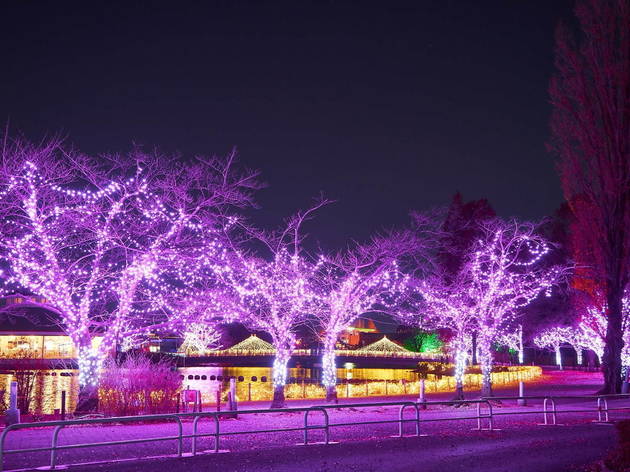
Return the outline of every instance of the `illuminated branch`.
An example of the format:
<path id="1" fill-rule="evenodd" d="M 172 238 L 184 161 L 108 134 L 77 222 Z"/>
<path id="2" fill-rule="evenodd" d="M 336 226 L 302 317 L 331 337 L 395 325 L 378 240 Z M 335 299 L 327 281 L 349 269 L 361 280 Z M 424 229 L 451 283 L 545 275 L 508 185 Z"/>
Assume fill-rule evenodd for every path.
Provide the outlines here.
<path id="1" fill-rule="evenodd" d="M 39 148 L 18 142 L 10 149 L 5 149 L 2 157 L 5 173 L 0 176 L 1 257 L 8 268 L 4 291 L 9 292 L 21 287 L 48 300 L 49 304 L 60 312 L 60 323 L 78 350 L 80 394 L 79 410 L 95 409 L 96 387 L 104 358 L 126 337 L 147 335 L 154 330 L 170 328 L 180 315 L 171 313 L 159 301 L 187 294 L 198 278 L 197 268 L 223 256 L 220 236 L 226 210 L 232 205 L 248 203 L 255 182 L 253 174 L 236 175 L 230 166 L 234 156 L 225 160 L 213 159 L 188 165 L 136 150 L 128 156 L 94 160 L 79 154 L 67 153 L 57 144 Z M 95 346 L 92 337 L 102 335 L 102 342 Z"/>

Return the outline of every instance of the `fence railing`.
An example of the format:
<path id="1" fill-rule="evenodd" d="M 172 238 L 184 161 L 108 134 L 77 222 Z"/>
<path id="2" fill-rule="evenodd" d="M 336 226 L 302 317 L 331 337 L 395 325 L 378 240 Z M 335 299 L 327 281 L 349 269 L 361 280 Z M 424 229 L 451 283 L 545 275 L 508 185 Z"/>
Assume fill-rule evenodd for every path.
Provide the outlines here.
<path id="1" fill-rule="evenodd" d="M 548 426 L 560 426 L 557 415 L 571 413 L 594 413 L 592 422 L 601 423 L 609 422 L 609 411 L 630 410 L 630 404 L 611 408 L 608 403 L 613 400 L 630 400 L 630 394 L 583 396 L 528 396 L 490 397 L 473 400 L 447 401 L 408 401 L 330 404 L 296 408 L 240 410 L 236 412 L 205 412 L 84 419 L 17 424 L 7 426 L 0 436 L 0 471 L 4 470 L 4 459 L 7 454 L 19 454 L 49 451 L 50 455 L 49 469 L 57 467 L 58 452 L 63 450 L 166 441 L 174 441 L 177 446 L 176 457 L 193 456 L 199 454 L 198 439 L 209 437 L 214 438 L 213 449 L 204 452 L 219 453 L 222 437 L 246 434 L 261 434 L 298 431 L 303 432 L 303 444 L 335 444 L 331 439 L 331 428 L 381 424 L 397 424 L 398 437 L 405 437 L 404 426 L 408 423 L 413 424 L 413 436 L 426 436 L 421 428 L 422 423 L 446 421 L 476 420 L 478 431 L 496 431 L 495 422 L 497 416 L 536 414 L 542 414 L 543 422 L 538 424 Z M 91 425 L 113 423 L 134 423 L 157 420 L 172 421 L 177 427 L 177 435 L 90 443 L 59 445 L 59 435 L 63 428 L 75 425 Z M 303 424 L 290 427 L 235 431 L 221 431 L 221 418 L 227 414 L 240 414 L 303 413 Z M 12 432 L 35 427 L 53 427 L 50 447 L 5 450 L 6 437 Z M 372 407 L 393 407 L 399 407 L 395 418 L 361 421 L 331 422 L 330 409 L 339 410 Z M 461 406 L 466 405 L 476 405 L 476 414 L 463 416 L 422 417 L 421 411 L 437 405 Z M 509 401 L 543 400 L 542 409 L 496 412 L 492 402 Z M 565 400 L 579 400 L 594 403 L 594 408 L 568 409 L 558 409 L 558 403 Z M 206 418 L 214 423 L 214 431 L 203 433 L 199 429 L 199 423 Z M 308 433 L 317 430 L 323 431 L 324 441 L 317 443 L 311 441 Z M 184 419 L 192 419 L 192 434 L 184 434 L 183 423 Z M 184 453 L 184 439 L 191 439 L 190 453 Z M 312 416 L 321 413 L 322 423 L 312 423 Z M 404 417 L 407 410 L 412 412 L 412 417 Z"/>

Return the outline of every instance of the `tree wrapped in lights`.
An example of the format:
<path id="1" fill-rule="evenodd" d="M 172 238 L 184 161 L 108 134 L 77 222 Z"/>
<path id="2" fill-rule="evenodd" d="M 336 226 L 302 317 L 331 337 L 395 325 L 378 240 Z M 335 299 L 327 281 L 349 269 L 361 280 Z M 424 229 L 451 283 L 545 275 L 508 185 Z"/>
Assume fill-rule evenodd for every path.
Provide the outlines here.
<path id="1" fill-rule="evenodd" d="M 565 276 L 566 268 L 541 266 L 540 261 L 550 251 L 547 242 L 537 234 L 535 225 L 530 223 L 506 222 L 495 220 L 483 224 L 483 236 L 471 247 L 459 272 L 452 280 L 421 285 L 420 291 L 432 314 L 445 326 L 454 331 L 456 374 L 465 367 L 466 337 L 473 330 L 477 329 L 483 382 L 482 396 L 491 396 L 491 374 L 493 361 L 492 344 L 512 323 L 521 308 L 527 305 L 542 292 L 547 292 Z"/>
<path id="2" fill-rule="evenodd" d="M 568 327 L 560 327 L 556 326 L 548 329 L 538 334 L 534 339 L 534 344 L 542 349 L 552 349 L 555 353 L 556 365 L 562 370 L 563 368 L 561 352 L 561 346 L 564 344 L 569 342 L 573 335 L 572 329 Z"/>
<path id="3" fill-rule="evenodd" d="M 125 338 L 146 335 L 155 330 L 166 329 L 184 321 L 181 316 L 170 313 L 158 301 L 175 295 L 194 282 L 197 275 L 189 268 L 222 255 L 222 244 L 204 228 L 222 226 L 221 219 L 227 206 L 248 204 L 256 184 L 253 173 L 236 175 L 232 168 L 233 158 L 201 160 L 189 165 L 136 150 L 129 155 L 95 159 L 66 151 L 57 142 L 41 147 L 18 142 L 3 150 L 2 162 L 0 214 L 2 218 L 1 255 L 7 267 L 5 292 L 21 287 L 44 298 L 60 312 L 60 323 L 78 351 L 80 393 L 77 409 L 85 412 L 96 408 L 99 373 L 104 360 Z M 93 345 L 91 338 L 96 335 L 102 336 L 101 344 Z"/>
<path id="4" fill-rule="evenodd" d="M 193 353 L 201 355 L 210 350 L 219 348 L 219 342 L 221 338 L 220 334 L 213 325 L 208 323 L 192 322 L 184 332 L 184 339 L 182 344 L 179 350 L 187 354 Z"/>
<path id="5" fill-rule="evenodd" d="M 591 305 L 586 308 L 577 326 L 579 333 L 579 338 L 584 348 L 592 350 L 597 356 L 600 363 L 605 352 L 608 319 L 607 314 L 607 306 L 599 307 Z M 622 368 L 627 376 L 630 366 L 630 296 L 627 292 L 622 301 L 622 330 L 624 345 L 621 355 Z"/>
<path id="6" fill-rule="evenodd" d="M 468 356 L 468 352 L 472 346 L 471 341 L 471 333 L 477 329 L 477 317 L 474 309 L 465 293 L 460 290 L 466 281 L 459 278 L 465 274 L 462 270 L 454 279 L 450 278 L 446 283 L 442 277 L 428 278 L 419 284 L 418 291 L 422 296 L 424 303 L 422 311 L 424 315 L 422 322 L 423 326 L 434 328 L 446 328 L 453 334 L 449 343 L 455 367 L 454 375 L 456 384 L 455 400 L 464 400 L 464 378 Z"/>
<path id="7" fill-rule="evenodd" d="M 566 342 L 572 346 L 576 353 L 576 361 L 577 365 L 583 365 L 583 358 L 584 350 L 587 349 L 586 345 L 586 341 L 583 333 L 578 327 L 572 326 L 567 328 L 566 338 Z"/>
<path id="8" fill-rule="evenodd" d="M 482 396 L 491 396 L 491 373 L 493 361 L 492 343 L 505 327 L 511 325 L 521 308 L 527 305 L 542 292 L 549 293 L 552 287 L 561 281 L 566 274 L 567 268 L 561 267 L 546 267 L 540 262 L 550 250 L 547 241 L 537 233 L 537 226 L 531 223 L 507 222 L 496 220 L 485 225 L 485 236 L 473 247 L 465 268 L 465 287 L 466 295 L 474 309 L 479 327 L 480 362 L 482 371 Z"/>
<path id="9" fill-rule="evenodd" d="M 359 246 L 343 255 L 327 260 L 320 271 L 320 297 L 316 313 L 321 331 L 321 341 L 323 346 L 322 363 L 322 382 L 326 389 L 326 401 L 337 401 L 336 385 L 337 381 L 335 348 L 339 335 L 357 319 L 362 315 L 370 311 L 376 310 L 394 313 L 404 299 L 407 291 L 409 278 L 400 272 L 396 259 L 402 252 L 407 251 L 408 241 L 404 235 L 393 235 L 375 238 L 368 244 Z"/>
<path id="10" fill-rule="evenodd" d="M 271 408 L 279 408 L 285 405 L 284 387 L 287 381 L 288 371 L 288 363 L 296 347 L 295 329 L 305 321 L 309 314 L 315 313 L 319 298 L 317 275 L 323 261 L 321 258 L 310 258 L 302 248 L 301 226 L 315 211 L 329 202 L 322 199 L 309 209 L 290 218 L 283 230 L 271 233 L 265 233 L 249 231 L 259 243 L 263 244 L 272 256 L 267 259 L 256 257 L 243 250 L 236 249 L 229 265 L 215 267 L 216 274 L 229 289 L 239 311 L 239 321 L 251 329 L 267 332 L 271 336 L 276 352 L 273 363 L 272 376 L 274 392 Z"/>
<path id="11" fill-rule="evenodd" d="M 522 325 L 519 324 L 516 330 L 509 331 L 505 331 L 499 334 L 496 340 L 497 343 L 502 346 L 506 346 L 510 350 L 517 352 L 519 363 L 523 365 L 523 334 Z"/>

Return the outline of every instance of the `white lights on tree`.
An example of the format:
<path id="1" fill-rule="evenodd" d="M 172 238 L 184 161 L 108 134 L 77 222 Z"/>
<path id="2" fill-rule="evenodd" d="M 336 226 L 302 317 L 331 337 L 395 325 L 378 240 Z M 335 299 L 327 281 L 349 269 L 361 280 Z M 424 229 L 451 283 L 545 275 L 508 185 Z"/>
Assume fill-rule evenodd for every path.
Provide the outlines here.
<path id="1" fill-rule="evenodd" d="M 202 232 L 202 220 L 220 226 L 219 216 L 228 205 L 248 202 L 249 191 L 254 185 L 251 175 L 235 176 L 230 166 L 234 156 L 226 160 L 214 159 L 185 166 L 174 161 L 136 151 L 127 156 L 96 159 L 64 151 L 56 142 L 42 148 L 19 143 L 3 152 L 3 169 L 12 171 L 0 176 L 0 211 L 2 235 L 0 242 L 0 256 L 8 267 L 3 290 L 7 293 L 17 289 L 24 289 L 45 298 L 60 314 L 60 324 L 74 344 L 78 352 L 80 395 L 77 410 L 88 411 L 96 408 L 99 373 L 105 358 L 126 338 L 148 334 L 156 330 L 170 328 L 176 321 L 159 301 L 174 296 L 195 282 L 197 275 L 193 269 L 201 257 L 209 259 L 222 252 L 207 224 Z M 92 344 L 92 337 L 98 333 L 102 338 L 101 344 Z"/>
<path id="2" fill-rule="evenodd" d="M 387 237 L 374 238 L 369 244 L 358 246 L 342 255 L 326 259 L 318 273 L 320 295 L 316 313 L 322 333 L 321 340 L 323 346 L 322 363 L 322 382 L 326 389 L 326 401 L 337 401 L 336 389 L 337 379 L 335 347 L 340 334 L 360 316 L 372 310 L 385 311 L 391 313 L 396 312 L 407 291 L 409 278 L 400 272 L 395 258 L 407 249 L 402 239 L 395 234 Z"/>
<path id="3" fill-rule="evenodd" d="M 562 345 L 569 342 L 573 335 L 573 330 L 568 327 L 552 327 L 538 334 L 534 339 L 534 344 L 542 349 L 551 349 L 555 352 L 556 364 L 562 371 L 563 368 L 561 350 Z"/>

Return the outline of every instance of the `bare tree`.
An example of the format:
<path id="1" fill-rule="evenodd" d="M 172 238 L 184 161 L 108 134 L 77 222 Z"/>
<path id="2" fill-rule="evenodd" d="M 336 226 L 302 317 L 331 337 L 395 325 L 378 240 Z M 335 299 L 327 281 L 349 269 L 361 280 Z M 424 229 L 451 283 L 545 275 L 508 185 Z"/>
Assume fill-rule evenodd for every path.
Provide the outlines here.
<path id="1" fill-rule="evenodd" d="M 255 184 L 254 173 L 237 174 L 232 167 L 233 157 L 205 159 L 186 165 L 175 159 L 145 153 L 137 149 L 125 156 L 108 156 L 97 159 L 65 150 L 57 141 L 40 146 L 17 142 L 2 148 L 3 172 L 0 176 L 0 214 L 2 218 L 0 255 L 8 267 L 4 290 L 9 291 L 19 287 L 45 298 L 60 313 L 61 325 L 78 349 L 80 396 L 77 410 L 86 411 L 96 409 L 99 374 L 105 358 L 125 338 L 169 327 L 175 322 L 159 303 L 159 294 L 168 297 L 195 280 L 196 274 L 192 267 L 222 254 L 222 243 L 217 239 L 228 207 L 248 204 Z M 103 338 L 100 344 L 92 342 L 97 333 Z M 208 232 L 207 227 L 215 227 L 215 232 Z"/>
<path id="2" fill-rule="evenodd" d="M 395 314 L 405 298 L 409 278 L 400 271 L 397 258 L 408 252 L 414 240 L 404 233 L 392 234 L 382 237 L 375 237 L 369 244 L 359 245 L 348 251 L 326 260 L 318 273 L 320 297 L 316 313 L 323 346 L 322 365 L 323 372 L 322 381 L 326 389 L 326 401 L 337 401 L 336 386 L 337 382 L 335 349 L 338 338 L 342 331 L 350 326 L 356 319 L 370 311 L 379 311 Z"/>
<path id="3" fill-rule="evenodd" d="M 440 277 L 420 285 L 420 290 L 429 308 L 429 312 L 436 317 L 435 324 L 451 329 L 455 335 L 455 360 L 457 377 L 463 378 L 467 350 L 466 339 L 475 330 L 479 332 L 480 361 L 483 381 L 482 396 L 491 396 L 491 375 L 493 362 L 492 343 L 510 327 L 522 308 L 527 305 L 542 292 L 548 291 L 565 276 L 566 267 L 541 267 L 540 261 L 550 250 L 547 241 L 536 232 L 537 226 L 531 223 L 505 222 L 497 219 L 483 223 L 483 236 L 471 247 L 459 272 L 448 280 Z M 459 384 L 457 395 L 461 397 L 461 388 Z"/>
<path id="4" fill-rule="evenodd" d="M 558 30 L 556 46 L 556 73 L 550 84 L 551 101 L 553 106 L 552 129 L 553 139 L 551 145 L 560 158 L 559 167 L 564 195 L 578 223 L 580 236 L 591 251 L 587 258 L 591 262 L 592 277 L 602 289 L 607 307 L 607 319 L 606 342 L 603 357 L 604 385 L 600 393 L 618 393 L 621 389 L 621 354 L 623 349 L 622 318 L 622 296 L 628 283 L 630 255 L 630 27 L 630 2 L 626 0 L 579 0 L 575 10 L 580 26 L 580 34 L 577 40 L 563 24 Z"/>
<path id="5" fill-rule="evenodd" d="M 235 308 L 239 311 L 238 320 L 249 328 L 264 331 L 271 335 L 276 352 L 272 373 L 274 392 L 271 408 L 282 408 L 285 403 L 284 389 L 288 375 L 288 364 L 296 346 L 295 329 L 306 321 L 308 315 L 315 312 L 319 297 L 316 274 L 322 262 L 321 258 L 309 256 L 303 248 L 302 243 L 304 236 L 301 232 L 303 223 L 311 218 L 314 212 L 330 202 L 322 198 L 306 211 L 302 211 L 290 218 L 281 230 L 273 232 L 260 232 L 247 227 L 247 233 L 254 239 L 249 244 L 259 243 L 268 254 L 266 258 L 235 246 L 229 266 L 216 266 L 216 275 L 221 278 L 231 297 L 235 302 Z"/>

